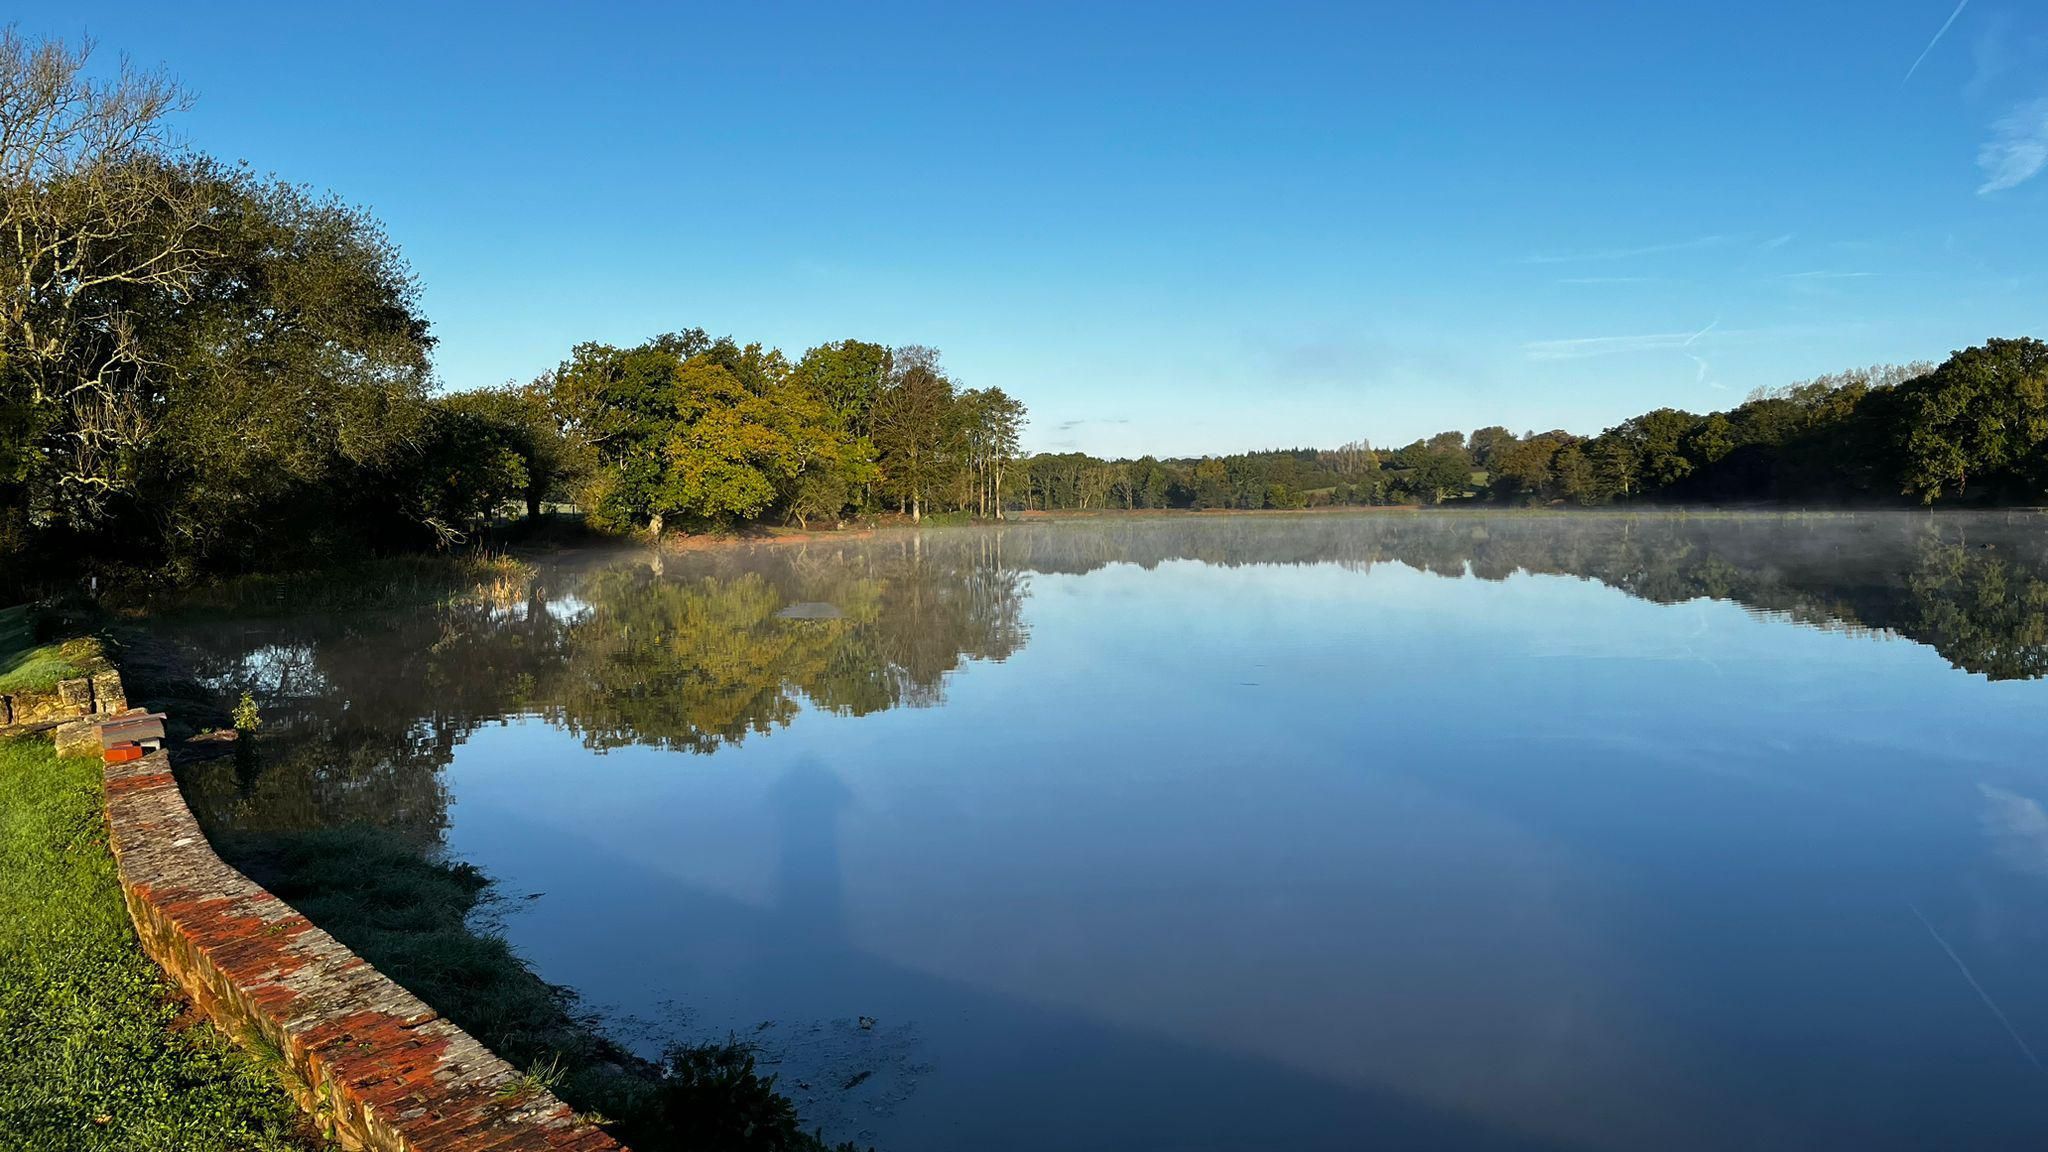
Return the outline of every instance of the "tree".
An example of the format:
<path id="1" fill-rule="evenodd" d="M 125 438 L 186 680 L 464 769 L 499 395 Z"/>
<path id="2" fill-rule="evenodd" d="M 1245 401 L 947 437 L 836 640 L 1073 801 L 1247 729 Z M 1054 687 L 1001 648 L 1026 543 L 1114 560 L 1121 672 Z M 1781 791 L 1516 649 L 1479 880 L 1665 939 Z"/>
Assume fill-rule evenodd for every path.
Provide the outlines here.
<path id="1" fill-rule="evenodd" d="M 592 463 L 579 498 L 593 522 L 611 528 L 644 527 L 657 534 L 664 527 L 656 496 L 666 467 L 666 445 L 680 417 L 678 377 L 683 362 L 709 349 L 713 342 L 701 328 L 665 335 L 629 350 L 596 343 L 578 344 L 552 375 L 550 401 L 558 423 L 570 440 L 590 456 Z"/>
<path id="2" fill-rule="evenodd" d="M 664 467 L 654 503 L 655 514 L 720 525 L 759 518 L 777 504 L 791 509 L 798 519 L 839 509 L 831 497 L 861 475 L 855 462 L 857 444 L 840 426 L 822 397 L 807 385 L 790 380 L 779 355 L 750 346 L 735 353 L 725 341 L 681 363 L 674 377 L 677 419 L 663 448 Z"/>
<path id="3" fill-rule="evenodd" d="M 894 375 L 874 406 L 874 443 L 879 451 L 883 477 L 914 521 L 920 521 L 928 494 L 942 482 L 952 464 L 962 430 L 952 381 L 939 369 L 937 354 L 929 349 L 913 346 L 896 350 Z"/>
<path id="4" fill-rule="evenodd" d="M 866 436 L 871 430 L 870 418 L 875 401 L 890 379 L 892 355 L 886 346 L 849 339 L 817 346 L 807 350 L 793 371 L 797 378 L 820 395 L 844 428 L 857 436 Z"/>
<path id="5" fill-rule="evenodd" d="M 1516 443 L 1516 437 L 1505 427 L 1496 425 L 1474 430 L 1469 439 L 1469 449 L 1474 467 L 1481 470 L 1492 471 L 1499 454 Z"/>
<path id="6" fill-rule="evenodd" d="M 21 511 L 11 525 L 60 540 L 74 557 L 128 551 L 148 540 L 178 569 L 266 558 L 274 563 L 340 547 L 405 546 L 430 539 L 402 492 L 431 437 L 427 355 L 432 343 L 412 275 L 374 218 L 336 201 L 177 149 L 167 119 L 188 103 L 171 82 L 122 65 L 104 81 L 88 77 L 90 49 L 28 43 L 11 31 L 0 32 L 0 484 L 0 505 Z"/>
<path id="7" fill-rule="evenodd" d="M 1368 471 L 1377 469 L 1378 461 L 1369 440 L 1359 439 L 1345 443 L 1330 453 L 1330 462 L 1335 473 L 1340 477 L 1355 481 Z"/>
<path id="8" fill-rule="evenodd" d="M 2032 338 L 1998 339 L 1955 353 L 1931 374 L 1916 381 L 1910 395 L 1905 491 L 1930 504 L 1952 490 L 1957 497 L 1965 496 L 1971 476 L 1983 477 L 2016 467 L 2030 474 L 2030 497 L 2037 497 L 2048 471 L 2041 456 L 2048 439 L 2048 344 Z"/>
<path id="9" fill-rule="evenodd" d="M 967 465 L 973 480 L 978 514 L 985 517 L 993 510 L 1000 518 L 1002 479 L 1010 460 L 1016 456 L 1025 409 L 1022 403 L 1010 397 L 998 387 L 985 390 L 969 390 L 958 394 L 962 414 L 963 440 Z"/>
<path id="10" fill-rule="evenodd" d="M 1586 506 L 1599 502 L 1604 496 L 1594 464 L 1587 456 L 1582 442 L 1574 441 L 1561 446 L 1553 458 L 1551 466 L 1553 488 L 1562 498 Z"/>
<path id="11" fill-rule="evenodd" d="M 1229 472 L 1223 460 L 1215 458 L 1205 458 L 1195 465 L 1193 473 L 1194 505 L 1199 508 L 1230 507 L 1233 496 L 1229 480 Z"/>
<path id="12" fill-rule="evenodd" d="M 1432 446 L 1423 453 L 1410 470 L 1406 479 L 1411 492 L 1430 503 L 1441 503 L 1449 494 L 1463 492 L 1470 478 L 1470 462 L 1463 449 L 1461 445 L 1455 451 L 1448 446 Z"/>
<path id="13" fill-rule="evenodd" d="M 563 498 L 579 467 L 575 451 L 556 420 L 548 394 L 549 381 L 545 378 L 523 386 L 512 385 L 450 394 L 441 401 L 443 406 L 470 414 L 486 422 L 520 455 L 527 478 L 521 494 L 528 517 L 537 517 L 545 500 Z"/>
<path id="14" fill-rule="evenodd" d="M 1497 447 L 1489 474 L 1488 491 L 1494 499 L 1512 502 L 1539 502 L 1562 496 L 1562 486 L 1556 472 L 1558 457 L 1566 447 L 1575 443 L 1575 438 L 1561 430 L 1529 436 Z"/>
<path id="15" fill-rule="evenodd" d="M 74 51 L 55 41 L 31 43 L 10 27 L 0 31 L 0 436 L 0 503 L 26 505 L 32 521 L 88 531 L 98 527 L 115 504 L 136 491 L 138 456 L 151 426 L 150 402 L 160 382 L 160 358 L 150 339 L 154 322 L 184 293 L 212 246 L 209 224 L 220 182 L 211 163 L 179 156 L 172 147 L 166 118 L 187 105 L 187 97 L 165 76 L 134 71 L 125 62 L 105 81 L 88 78 L 89 42 Z"/>
<path id="16" fill-rule="evenodd" d="M 209 228 L 215 251 L 191 274 L 175 308 L 157 316 L 147 337 L 157 356 L 156 385 L 144 409 L 149 423 L 137 513 L 166 531 L 168 550 L 202 563 L 245 562 L 263 553 L 336 550 L 363 545 L 402 547 L 435 537 L 403 492 L 413 484 L 414 466 L 436 437 L 428 397 L 432 337 L 418 308 L 416 280 L 378 223 L 361 210 L 284 183 L 263 184 L 237 172 L 221 175 Z"/>
<path id="17" fill-rule="evenodd" d="M 426 442 L 409 470 L 411 482 L 397 495 L 405 501 L 413 519 L 430 529 L 438 546 L 447 547 L 465 542 L 475 525 L 527 490 L 529 476 L 526 462 L 509 429 L 477 413 L 443 401 L 431 411 Z"/>

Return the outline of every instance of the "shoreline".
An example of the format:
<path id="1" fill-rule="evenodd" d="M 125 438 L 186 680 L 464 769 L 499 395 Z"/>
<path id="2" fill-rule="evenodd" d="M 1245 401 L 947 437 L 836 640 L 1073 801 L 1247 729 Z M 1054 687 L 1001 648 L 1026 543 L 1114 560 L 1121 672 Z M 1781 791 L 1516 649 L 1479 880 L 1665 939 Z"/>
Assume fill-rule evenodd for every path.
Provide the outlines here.
<path id="1" fill-rule="evenodd" d="M 513 544 L 506 553 L 521 560 L 610 543 L 641 546 L 667 553 L 691 553 L 750 547 L 771 547 L 874 539 L 886 534 L 929 529 L 984 528 L 1104 521 L 1220 520 L 1238 518 L 1379 517 L 1388 515 L 1574 519 L 1702 519 L 1743 517 L 1797 519 L 1871 516 L 1948 518 L 1980 516 L 2048 516 L 2048 505 L 1991 506 L 1976 508 L 1948 506 L 1802 506 L 1766 505 L 1726 506 L 1688 505 L 1512 506 L 1459 501 L 1442 504 L 1351 505 L 1290 509 L 1177 508 L 1028 510 L 1015 512 L 999 520 L 934 515 L 919 522 L 895 513 L 839 528 L 802 528 L 758 525 L 696 533 L 666 531 L 658 538 L 593 535 L 588 541 L 528 549 Z"/>

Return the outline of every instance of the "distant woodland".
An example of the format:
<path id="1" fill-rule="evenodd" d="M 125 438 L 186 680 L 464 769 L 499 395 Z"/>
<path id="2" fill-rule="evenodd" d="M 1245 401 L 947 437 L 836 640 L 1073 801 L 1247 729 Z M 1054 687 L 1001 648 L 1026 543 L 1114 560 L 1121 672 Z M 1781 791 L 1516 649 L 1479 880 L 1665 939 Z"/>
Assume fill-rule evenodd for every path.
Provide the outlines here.
<path id="1" fill-rule="evenodd" d="M 1758 393 L 1726 413 L 1656 409 L 1593 435 L 1480 428 L 1387 448 L 1365 442 L 1209 457 L 1120 460 L 1021 451 L 1026 406 L 1001 390 L 963 387 L 930 348 L 845 339 L 797 355 L 689 328 L 625 348 L 586 342 L 532 381 L 473 391 L 439 391 L 429 361 L 435 340 L 405 259 L 375 218 L 343 201 L 184 148 L 169 127 L 188 99 L 164 76 L 127 68 L 89 80 L 86 51 L 0 33 L 0 598 L 1 602 L 92 574 L 188 583 L 224 573 L 319 566 L 342 557 L 462 548 L 505 519 L 566 507 L 606 532 L 698 531 L 765 523 L 805 526 L 882 513 L 990 517 L 1014 510 L 1272 508 L 1370 504 L 1885 503 L 2037 504 L 2048 489 L 2048 345 L 2031 338 L 1989 340 L 1940 362 L 1855 371 Z"/>

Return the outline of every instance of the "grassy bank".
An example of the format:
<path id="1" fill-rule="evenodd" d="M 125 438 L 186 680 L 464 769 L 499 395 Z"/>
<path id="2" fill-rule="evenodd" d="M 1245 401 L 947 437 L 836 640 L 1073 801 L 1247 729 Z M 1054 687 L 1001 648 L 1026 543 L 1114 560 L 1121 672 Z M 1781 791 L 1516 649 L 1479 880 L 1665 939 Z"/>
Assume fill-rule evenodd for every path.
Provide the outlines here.
<path id="1" fill-rule="evenodd" d="M 750 1050 L 737 1042 L 674 1048 L 659 1064 L 637 1058 L 605 1038 L 579 1010 L 573 993 L 536 977 L 504 939 L 479 926 L 475 912 L 489 900 L 490 880 L 469 865 L 429 860 L 397 837 L 373 828 L 350 827 L 278 836 L 213 835 L 222 854 L 256 880 L 572 1106 L 607 1125 L 638 1152 L 854 1152 L 852 1143 L 833 1146 L 802 1130 L 791 1102 L 755 1071 Z"/>
<path id="2" fill-rule="evenodd" d="M 22 645 L 0 650 L 0 693 L 41 693 L 54 689 L 59 681 L 85 675 L 102 661 L 99 646 L 91 640 L 74 640 L 44 645 Z"/>
<path id="3" fill-rule="evenodd" d="M 301 1114 L 269 1071 L 205 1023 L 182 1017 L 171 989 L 134 939 L 103 832 L 99 766 L 91 760 L 59 760 L 45 740 L 0 741 L 0 1038 L 0 1147 L 45 1150 L 138 1150 L 246 1152 L 312 1148 Z"/>

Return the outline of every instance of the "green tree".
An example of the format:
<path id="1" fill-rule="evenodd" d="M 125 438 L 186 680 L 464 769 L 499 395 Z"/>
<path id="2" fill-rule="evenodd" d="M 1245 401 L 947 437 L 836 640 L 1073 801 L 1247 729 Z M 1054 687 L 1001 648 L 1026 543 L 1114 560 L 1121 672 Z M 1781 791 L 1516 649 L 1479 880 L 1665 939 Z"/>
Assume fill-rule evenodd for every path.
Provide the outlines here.
<path id="1" fill-rule="evenodd" d="M 978 515 L 985 517 L 993 511 L 1000 517 L 1002 506 L 1002 483 L 1008 464 L 1017 455 L 1025 406 L 998 388 L 962 391 L 956 400 L 961 409 L 965 458 L 973 482 Z"/>
<path id="2" fill-rule="evenodd" d="M 410 486 L 398 495 L 406 501 L 411 517 L 431 530 L 438 545 L 446 547 L 466 542 L 472 529 L 508 501 L 522 497 L 527 490 L 529 476 L 525 459 L 511 434 L 502 426 L 478 414 L 443 402 L 434 406 L 428 422 L 427 439 L 416 461 Z"/>
<path id="3" fill-rule="evenodd" d="M 1454 451 L 1447 445 L 1430 447 L 1417 459 L 1405 478 L 1410 491 L 1428 503 L 1440 503 L 1448 496 L 1464 492 L 1470 478 L 1471 466 L 1462 444 Z"/>
<path id="4" fill-rule="evenodd" d="M 930 495 L 943 483 L 955 465 L 963 430 L 953 382 L 939 367 L 936 351 L 914 346 L 895 351 L 895 373 L 875 404 L 873 441 L 879 450 L 883 477 L 913 521 L 920 521 Z"/>
<path id="5" fill-rule="evenodd" d="M 890 349 L 882 345 L 850 339 L 809 348 L 794 369 L 797 379 L 820 395 L 844 428 L 857 436 L 866 436 L 872 431 L 871 414 L 877 398 L 889 380 L 892 360 Z"/>
<path id="6" fill-rule="evenodd" d="M 0 505 L 24 507 L 37 526 L 90 532 L 101 529 L 136 492 L 162 376 L 163 353 L 154 337 L 201 269 L 212 243 L 210 225 L 223 174 L 208 160 L 180 155 L 170 145 L 167 122 L 188 100 L 167 77 L 134 71 L 124 61 L 104 80 L 88 75 L 89 45 L 75 51 L 56 41 L 30 42 L 10 27 L 0 30 Z"/>
<path id="7" fill-rule="evenodd" d="M 1473 465 L 1477 469 L 1491 471 L 1496 465 L 1497 459 L 1501 453 L 1516 443 L 1517 439 L 1506 427 L 1496 425 L 1478 429 L 1471 433 L 1468 443 Z"/>
<path id="8" fill-rule="evenodd" d="M 528 516 L 539 516 L 544 500 L 564 498 L 574 481 L 579 467 L 574 449 L 556 420 L 548 393 L 547 379 L 524 385 L 513 385 L 453 393 L 440 400 L 443 407 L 466 413 L 486 422 L 520 457 L 527 478 L 521 496 Z"/>
<path id="9" fill-rule="evenodd" d="M 167 531 L 167 551 L 203 564 L 339 552 L 361 543 L 397 548 L 436 538 L 415 499 L 418 467 L 436 434 L 428 394 L 432 340 L 417 304 L 417 282 L 377 221 L 360 210 L 284 183 L 261 184 L 237 173 L 212 193 L 211 254 L 192 279 L 177 312 L 154 329 L 163 380 L 143 469 L 149 518 Z"/>
<path id="10" fill-rule="evenodd" d="M 1908 405 L 1906 490 L 1929 504 L 1950 492 L 1965 496 L 1971 476 L 1983 477 L 2016 468 L 2031 475 L 2030 497 L 2037 497 L 2048 474 L 2040 455 L 2048 438 L 2048 346 L 2033 338 L 1997 339 L 1956 353 L 1929 375 L 1915 382 Z"/>
<path id="11" fill-rule="evenodd" d="M 665 465 L 653 506 L 656 514 L 721 524 L 758 518 L 779 502 L 804 494 L 807 512 L 820 512 L 826 489 L 823 480 L 804 491 L 808 471 L 829 473 L 845 465 L 852 443 L 820 396 L 808 386 L 791 382 L 778 367 L 780 359 L 750 346 L 735 359 L 712 350 L 682 363 L 675 376 L 677 418 L 664 449 Z"/>
<path id="12" fill-rule="evenodd" d="M 1194 503 L 1197 508 L 1229 507 L 1232 502 L 1232 492 L 1229 481 L 1229 473 L 1224 461 L 1214 458 L 1205 458 L 1195 465 L 1193 476 Z"/>
<path id="13" fill-rule="evenodd" d="M 663 525 L 658 493 L 665 479 L 668 443 L 680 418 L 678 376 L 685 361 L 709 349 L 713 342 L 701 328 L 661 336 L 635 348 L 623 349 L 596 343 L 579 344 L 550 377 L 549 397 L 558 422 L 572 442 L 589 455 L 591 462 L 578 498 L 598 526 L 616 529 L 642 526 L 658 534 Z"/>

